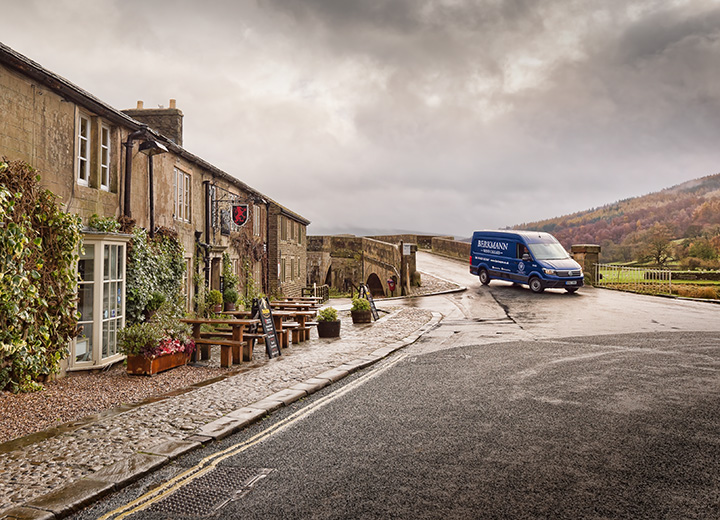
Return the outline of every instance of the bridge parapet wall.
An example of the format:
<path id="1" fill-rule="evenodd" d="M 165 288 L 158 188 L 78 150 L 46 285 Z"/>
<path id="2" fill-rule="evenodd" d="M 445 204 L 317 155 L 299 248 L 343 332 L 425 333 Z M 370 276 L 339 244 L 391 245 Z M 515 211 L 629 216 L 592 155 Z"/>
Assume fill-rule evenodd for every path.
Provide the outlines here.
<path id="1" fill-rule="evenodd" d="M 468 242 L 462 242 L 444 238 L 434 237 L 432 240 L 432 252 L 438 254 L 449 257 L 463 260 L 464 261 L 469 262 L 471 244 Z"/>
<path id="2" fill-rule="evenodd" d="M 419 249 L 432 249 L 432 240 L 435 238 L 442 238 L 453 241 L 454 237 L 450 236 L 421 235 L 405 234 L 399 234 L 397 235 L 382 235 L 367 237 L 377 240 L 394 244 L 399 244 L 400 242 L 416 244 Z"/>

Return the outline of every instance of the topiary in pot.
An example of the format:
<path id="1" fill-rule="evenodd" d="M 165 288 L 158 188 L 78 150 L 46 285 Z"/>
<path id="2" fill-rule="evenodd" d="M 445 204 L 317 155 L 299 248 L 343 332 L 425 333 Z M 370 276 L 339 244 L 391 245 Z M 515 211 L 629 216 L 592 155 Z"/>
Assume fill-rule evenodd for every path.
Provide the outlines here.
<path id="1" fill-rule="evenodd" d="M 150 299 L 146 305 L 144 311 L 145 320 L 147 321 L 151 319 L 161 306 L 165 303 L 166 299 L 165 295 L 162 292 L 154 291 L 151 295 Z"/>
<path id="2" fill-rule="evenodd" d="M 226 311 L 234 311 L 236 308 L 236 304 L 238 300 L 238 292 L 233 288 L 226 288 L 223 293 L 223 297 L 224 309 Z"/>
<path id="3" fill-rule="evenodd" d="M 372 319 L 371 312 L 371 307 L 370 303 L 367 299 L 363 298 L 353 298 L 352 303 L 351 314 L 354 324 L 362 324 L 371 323 Z"/>
<path id="4" fill-rule="evenodd" d="M 337 315 L 337 310 L 332 307 L 325 307 L 319 311 L 317 319 L 318 321 L 317 330 L 318 328 L 318 334 L 320 338 L 331 338 L 340 336 L 340 327 L 341 323 Z"/>
<path id="5" fill-rule="evenodd" d="M 222 312 L 223 296 L 219 290 L 214 289 L 209 291 L 207 297 L 207 302 L 209 306 L 213 312 L 218 313 Z"/>

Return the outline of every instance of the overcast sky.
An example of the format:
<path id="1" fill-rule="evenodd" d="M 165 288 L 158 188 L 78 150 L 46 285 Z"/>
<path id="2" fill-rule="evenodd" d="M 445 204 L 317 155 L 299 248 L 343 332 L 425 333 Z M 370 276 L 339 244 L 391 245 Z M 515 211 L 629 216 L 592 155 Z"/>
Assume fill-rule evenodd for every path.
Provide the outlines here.
<path id="1" fill-rule="evenodd" d="M 496 228 L 562 215 L 662 189 L 688 180 L 720 172 L 720 1 L 539 0 L 2 0 L 0 41 L 119 109 L 134 108 L 139 99 L 149 108 L 165 105 L 173 97 L 184 114 L 184 147 L 312 221 L 309 234 L 352 232 L 355 228 L 401 230 L 469 236 L 473 229 Z"/>

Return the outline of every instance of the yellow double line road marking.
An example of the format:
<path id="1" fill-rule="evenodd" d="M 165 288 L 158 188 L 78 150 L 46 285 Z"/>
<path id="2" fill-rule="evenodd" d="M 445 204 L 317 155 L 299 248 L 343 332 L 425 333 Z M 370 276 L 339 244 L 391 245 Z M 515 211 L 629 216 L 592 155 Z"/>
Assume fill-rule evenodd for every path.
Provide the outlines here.
<path id="1" fill-rule="evenodd" d="M 273 435 L 277 434 L 292 426 L 297 422 L 305 418 L 387 370 L 405 358 L 407 354 L 402 354 L 382 367 L 376 368 L 340 389 L 312 403 L 259 433 L 249 439 L 202 459 L 198 464 L 173 478 L 160 486 L 117 509 L 109 512 L 102 516 L 98 520 L 120 520 L 145 509 L 167 497 L 191 482 L 205 475 L 216 468 L 218 464 L 227 459 L 245 451 Z"/>

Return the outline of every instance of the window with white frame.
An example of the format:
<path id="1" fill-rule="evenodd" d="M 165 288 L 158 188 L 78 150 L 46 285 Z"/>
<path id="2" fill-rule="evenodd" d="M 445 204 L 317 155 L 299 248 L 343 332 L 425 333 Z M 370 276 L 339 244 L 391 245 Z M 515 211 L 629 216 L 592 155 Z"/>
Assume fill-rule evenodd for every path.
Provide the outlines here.
<path id="1" fill-rule="evenodd" d="M 83 248 L 78 263 L 78 304 L 80 333 L 72 344 L 72 352 L 69 360 L 70 368 L 91 367 L 108 364 L 122 357 L 118 352 L 117 333 L 124 325 L 125 305 L 125 279 L 126 275 L 125 264 L 126 241 L 102 237 L 85 236 Z"/>
<path id="2" fill-rule="evenodd" d="M 106 125 L 101 125 L 100 132 L 100 188 L 108 192 L 110 189 L 110 130 Z"/>
<path id="3" fill-rule="evenodd" d="M 190 175 L 176 168 L 174 170 L 174 215 L 175 219 L 187 222 L 190 222 L 191 208 L 191 179 Z"/>
<path id="4" fill-rule="evenodd" d="M 261 236 L 261 221 L 260 206 L 256 205 L 253 205 L 253 211 L 252 215 L 253 221 L 253 236 Z"/>
<path id="5" fill-rule="evenodd" d="M 91 138 L 90 117 L 80 113 L 78 123 L 77 146 L 77 179 L 79 184 L 89 186 L 90 168 L 90 152 Z"/>

